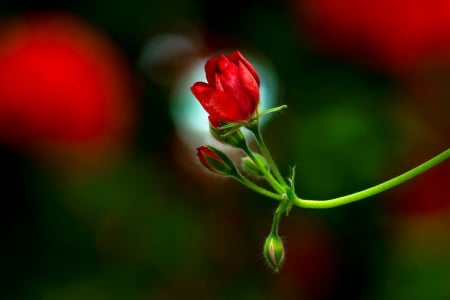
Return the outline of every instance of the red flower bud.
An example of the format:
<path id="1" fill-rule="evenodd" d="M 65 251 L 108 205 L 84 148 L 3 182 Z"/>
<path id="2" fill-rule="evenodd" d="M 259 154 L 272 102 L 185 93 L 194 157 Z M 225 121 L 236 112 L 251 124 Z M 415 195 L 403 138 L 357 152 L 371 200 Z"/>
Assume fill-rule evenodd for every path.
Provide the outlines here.
<path id="1" fill-rule="evenodd" d="M 128 83 L 130 79 L 128 69 L 115 45 L 89 24 L 70 14 L 54 12 L 38 12 L 18 16 L 2 23 L 0 30 L 0 141 L 30 149 L 34 146 L 44 146 L 46 152 L 53 145 L 67 145 L 71 149 L 76 144 L 85 147 L 100 146 L 118 142 L 127 135 L 132 123 L 132 103 L 133 93 Z"/>
<path id="2" fill-rule="evenodd" d="M 244 122 L 250 120 L 255 114 L 258 107 L 260 94 L 259 91 L 259 76 L 254 68 L 242 55 L 239 51 L 234 51 L 230 56 L 221 55 L 211 58 L 205 63 L 205 68 L 207 83 L 201 82 L 197 82 L 191 87 L 191 91 L 211 117 L 219 121 L 228 122 Z"/>
<path id="3" fill-rule="evenodd" d="M 237 171 L 233 163 L 224 153 L 217 149 L 211 146 L 202 146 L 197 149 L 197 155 L 202 165 L 212 172 L 219 175 L 228 176 L 232 176 L 237 174 Z"/>

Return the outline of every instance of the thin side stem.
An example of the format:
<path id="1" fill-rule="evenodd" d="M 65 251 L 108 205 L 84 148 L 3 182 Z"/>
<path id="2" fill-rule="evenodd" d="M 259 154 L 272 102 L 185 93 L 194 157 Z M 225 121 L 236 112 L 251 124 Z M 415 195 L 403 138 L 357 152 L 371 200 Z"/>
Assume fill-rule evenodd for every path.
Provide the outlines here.
<path id="1" fill-rule="evenodd" d="M 257 185 L 241 175 L 240 175 L 233 177 L 245 186 L 254 191 L 263 195 L 280 201 L 284 198 L 280 195 L 267 190 Z"/>
<path id="2" fill-rule="evenodd" d="M 278 236 L 278 231 L 281 214 L 281 213 L 278 208 L 274 214 L 271 230 L 270 235 Z"/>
<path id="3" fill-rule="evenodd" d="M 447 150 L 439 154 L 431 159 L 408 171 L 398 176 L 379 184 L 361 191 L 344 196 L 328 200 L 306 200 L 297 197 L 293 203 L 297 206 L 307 208 L 312 208 L 319 209 L 336 207 L 357 201 L 377 194 L 387 190 L 407 181 L 418 175 L 419 175 L 442 162 L 450 157 L 450 149 Z"/>
<path id="4" fill-rule="evenodd" d="M 276 178 L 283 186 L 287 186 L 286 182 L 281 174 L 270 153 L 264 142 L 258 125 L 250 128 L 254 135 L 258 145 L 264 157 L 265 157 L 270 168 L 274 174 Z"/>

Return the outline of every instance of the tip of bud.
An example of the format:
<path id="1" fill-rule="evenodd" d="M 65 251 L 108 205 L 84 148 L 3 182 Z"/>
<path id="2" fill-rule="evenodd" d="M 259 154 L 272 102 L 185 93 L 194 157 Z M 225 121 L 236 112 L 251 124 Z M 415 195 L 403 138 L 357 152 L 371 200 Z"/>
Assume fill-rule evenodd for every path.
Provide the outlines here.
<path id="1" fill-rule="evenodd" d="M 265 239 L 264 250 L 264 256 L 268 265 L 277 273 L 278 273 L 283 264 L 285 260 L 285 252 L 282 240 L 278 235 L 271 234 Z"/>

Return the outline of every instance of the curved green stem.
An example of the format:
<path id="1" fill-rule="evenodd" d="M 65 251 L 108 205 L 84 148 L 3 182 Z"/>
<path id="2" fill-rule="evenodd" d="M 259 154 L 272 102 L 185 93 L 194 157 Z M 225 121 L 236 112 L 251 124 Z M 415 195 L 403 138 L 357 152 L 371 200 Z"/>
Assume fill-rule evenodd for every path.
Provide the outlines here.
<path id="1" fill-rule="evenodd" d="M 270 153 L 264 142 L 258 125 L 254 126 L 248 127 L 253 133 L 257 142 L 258 145 L 264 157 L 265 157 L 270 168 L 274 174 L 279 183 L 284 186 L 287 186 L 286 182 L 281 174 Z"/>
<path id="2" fill-rule="evenodd" d="M 233 178 L 237 180 L 245 186 L 254 191 L 263 195 L 280 201 L 284 198 L 280 195 L 267 190 L 250 181 L 246 178 L 239 174 Z"/>
<path id="3" fill-rule="evenodd" d="M 360 200 L 377 194 L 387 190 L 400 184 L 426 171 L 447 159 L 450 157 L 450 149 L 447 150 L 439 154 L 431 159 L 408 171 L 398 176 L 379 184 L 361 191 L 344 196 L 328 200 L 308 200 L 297 197 L 294 202 L 294 205 L 305 208 L 312 208 L 319 209 L 336 207 Z"/>

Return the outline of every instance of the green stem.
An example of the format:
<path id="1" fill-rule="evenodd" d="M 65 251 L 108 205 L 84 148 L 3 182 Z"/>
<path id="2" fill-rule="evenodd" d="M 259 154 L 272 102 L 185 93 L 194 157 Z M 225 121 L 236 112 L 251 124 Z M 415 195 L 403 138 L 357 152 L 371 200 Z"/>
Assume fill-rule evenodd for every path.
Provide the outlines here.
<path id="1" fill-rule="evenodd" d="M 297 197 L 294 202 L 294 205 L 305 208 L 314 208 L 319 209 L 336 207 L 363 199 L 375 195 L 398 185 L 426 171 L 447 159 L 450 157 L 450 149 L 447 150 L 439 154 L 431 159 L 408 171 L 400 175 L 382 183 L 358 192 L 344 196 L 328 200 L 306 200 Z"/>
<path id="2" fill-rule="evenodd" d="M 233 177 L 245 186 L 254 191 L 261 194 L 279 201 L 283 200 L 283 197 L 280 195 L 267 190 L 261 187 L 250 181 L 246 178 L 239 174 L 236 176 Z"/>
<path id="3" fill-rule="evenodd" d="M 270 235 L 277 236 L 278 236 L 278 231 L 280 219 L 282 212 L 278 207 L 274 214 L 271 230 Z"/>
<path id="4" fill-rule="evenodd" d="M 265 157 L 270 168 L 274 174 L 279 183 L 284 186 L 287 186 L 286 182 L 281 174 L 270 153 L 264 142 L 258 125 L 248 127 L 253 133 L 257 142 L 258 145 L 264 157 Z"/>
<path id="5" fill-rule="evenodd" d="M 255 156 L 246 143 L 241 147 L 244 151 L 253 161 L 258 167 L 261 171 L 270 185 L 274 188 L 274 190 L 281 194 L 285 192 L 284 191 L 283 187 L 279 184 L 268 170 L 260 162 Z"/>

